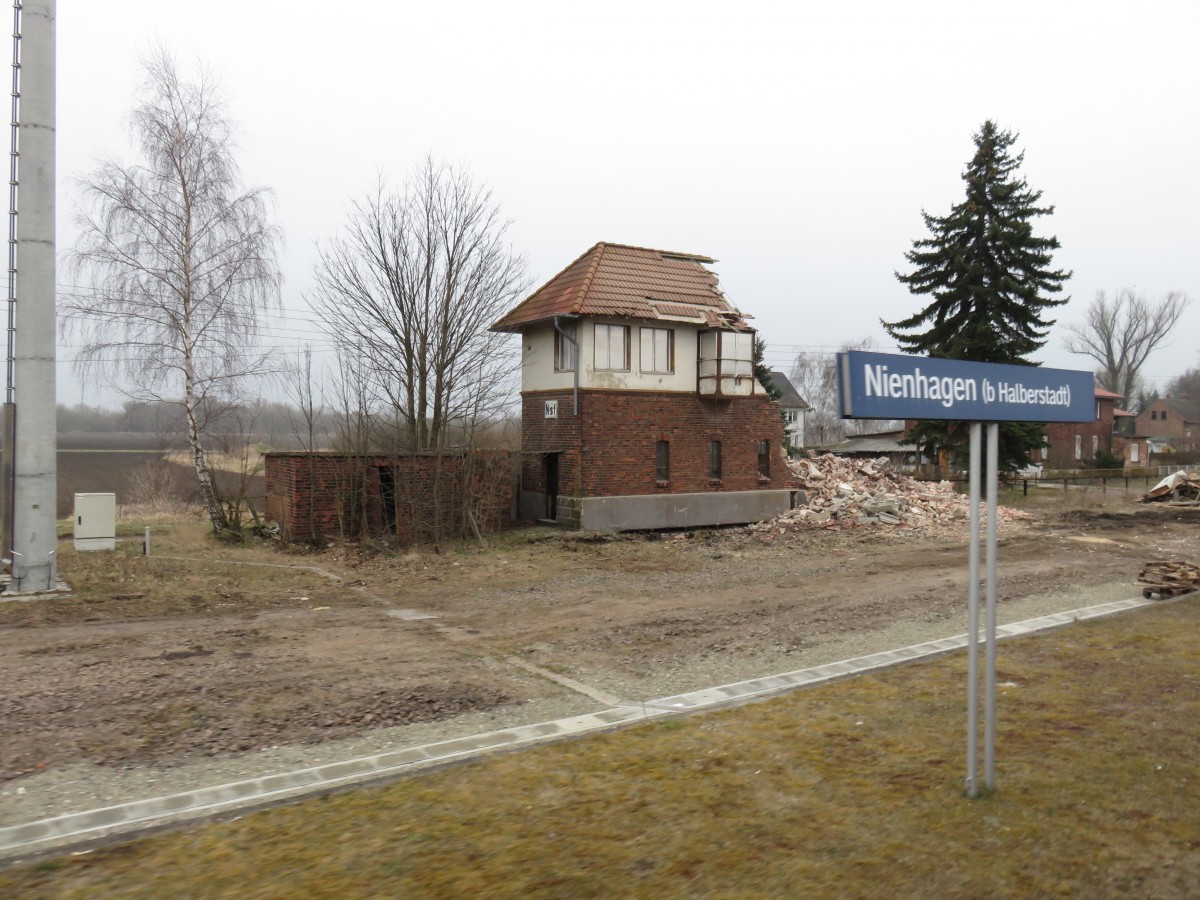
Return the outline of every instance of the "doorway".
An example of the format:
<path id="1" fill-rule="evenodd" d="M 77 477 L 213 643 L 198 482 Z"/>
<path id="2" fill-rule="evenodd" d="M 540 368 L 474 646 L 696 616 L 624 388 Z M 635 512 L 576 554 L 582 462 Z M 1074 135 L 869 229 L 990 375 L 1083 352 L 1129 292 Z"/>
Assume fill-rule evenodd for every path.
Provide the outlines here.
<path id="1" fill-rule="evenodd" d="M 383 533 L 389 535 L 396 535 L 398 531 L 397 526 L 397 498 L 395 469 L 389 467 L 380 467 L 378 471 L 379 477 L 381 501 L 381 522 Z"/>
<path id="2" fill-rule="evenodd" d="M 559 492 L 559 453 L 548 453 L 544 455 L 545 494 L 545 517 L 552 521 L 557 521 L 557 499 Z"/>

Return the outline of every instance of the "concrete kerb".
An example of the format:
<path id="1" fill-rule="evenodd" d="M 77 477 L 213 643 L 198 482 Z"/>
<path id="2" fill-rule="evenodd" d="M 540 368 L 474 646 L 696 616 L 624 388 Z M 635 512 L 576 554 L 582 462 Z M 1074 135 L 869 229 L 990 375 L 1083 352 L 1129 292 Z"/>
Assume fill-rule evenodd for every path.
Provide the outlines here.
<path id="1" fill-rule="evenodd" d="M 594 713 L 527 725 L 303 769 L 14 825 L 0 827 L 0 858 L 31 856 L 50 851 L 59 852 L 105 839 L 158 829 L 166 823 L 182 823 L 231 812 L 245 811 L 330 792 L 350 786 L 394 778 L 413 771 L 478 758 L 496 751 L 520 748 L 623 727 L 657 719 L 737 705 L 798 689 L 954 652 L 968 646 L 965 634 L 800 670 L 636 703 L 622 703 Z M 998 640 L 1050 631 L 1075 622 L 1097 618 L 1164 602 L 1137 598 L 1073 610 L 997 627 Z"/>

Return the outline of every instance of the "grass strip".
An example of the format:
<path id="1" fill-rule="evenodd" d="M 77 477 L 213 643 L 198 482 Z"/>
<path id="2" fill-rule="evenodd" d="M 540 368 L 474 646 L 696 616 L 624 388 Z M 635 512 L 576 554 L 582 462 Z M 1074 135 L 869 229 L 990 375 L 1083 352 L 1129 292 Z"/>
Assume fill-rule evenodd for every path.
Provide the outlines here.
<path id="1" fill-rule="evenodd" d="M 0 872 L 0 895 L 30 897 L 762 897 L 989 896 L 1188 897 L 1200 882 L 1200 783 L 1195 764 L 1200 722 L 1200 603 L 1188 599 L 999 645 L 998 792 L 972 802 L 963 796 L 965 660 L 961 654 L 804 691 L 757 704 L 514 753 L 349 793 Z"/>

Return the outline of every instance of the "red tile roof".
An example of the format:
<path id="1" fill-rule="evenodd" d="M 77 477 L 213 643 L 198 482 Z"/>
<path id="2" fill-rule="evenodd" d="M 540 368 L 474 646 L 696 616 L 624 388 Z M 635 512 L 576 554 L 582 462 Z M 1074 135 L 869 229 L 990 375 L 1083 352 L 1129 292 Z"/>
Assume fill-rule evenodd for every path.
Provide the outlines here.
<path id="1" fill-rule="evenodd" d="M 645 319 L 669 319 L 720 324 L 725 327 L 746 328 L 742 314 L 727 301 L 719 288 L 717 276 L 704 266 L 716 262 L 708 257 L 601 242 L 592 247 L 492 326 L 493 331 L 518 331 L 524 326 L 560 315 L 585 315 Z"/>
<path id="2" fill-rule="evenodd" d="M 1112 392 L 1102 388 L 1096 387 L 1094 390 L 1096 398 L 1124 399 L 1123 395 Z"/>

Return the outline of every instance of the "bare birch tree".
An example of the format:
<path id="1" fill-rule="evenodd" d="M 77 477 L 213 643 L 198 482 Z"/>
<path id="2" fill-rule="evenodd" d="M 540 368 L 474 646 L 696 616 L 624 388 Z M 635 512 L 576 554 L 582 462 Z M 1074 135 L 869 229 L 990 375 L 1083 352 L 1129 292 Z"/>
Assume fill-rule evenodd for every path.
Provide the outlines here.
<path id="1" fill-rule="evenodd" d="M 1066 325 L 1068 336 L 1063 343 L 1069 352 L 1088 356 L 1098 364 L 1097 378 L 1101 387 L 1119 394 L 1128 401 L 1134 400 L 1142 367 L 1153 351 L 1168 341 L 1175 326 L 1191 301 L 1183 292 L 1171 291 L 1156 305 L 1129 287 L 1119 290 L 1111 300 L 1104 291 L 1098 291 L 1095 298 L 1088 308 L 1084 322 Z"/>
<path id="2" fill-rule="evenodd" d="M 815 351 L 802 351 L 797 354 L 789 373 L 789 379 L 811 406 L 805 417 L 805 439 L 807 444 L 815 446 L 829 446 L 854 435 L 876 433 L 884 430 L 901 428 L 904 424 L 889 420 L 847 420 L 841 418 L 838 406 L 838 376 L 835 353 Z M 873 349 L 873 339 L 867 338 L 856 342 L 848 342 L 841 347 L 841 352 Z"/>
<path id="3" fill-rule="evenodd" d="M 340 351 L 368 364 L 381 414 L 398 422 L 408 449 L 445 449 L 454 433 L 470 439 L 475 427 L 498 416 L 512 391 L 512 377 L 519 359 L 506 336 L 492 333 L 487 328 L 522 297 L 529 287 L 523 258 L 513 253 L 504 239 L 508 226 L 488 191 L 475 184 L 465 171 L 427 158 L 416 170 L 402 193 L 389 193 L 382 182 L 370 196 L 354 204 L 342 233 L 320 248 L 310 304 Z"/>
<path id="4" fill-rule="evenodd" d="M 138 163 L 105 162 L 81 182 L 83 209 L 78 219 L 81 235 L 71 259 L 82 288 L 71 293 L 65 304 L 65 331 L 82 333 L 85 343 L 78 356 L 81 366 L 97 365 L 124 382 L 117 386 L 131 397 L 174 401 L 183 407 L 189 446 L 205 510 L 217 534 L 238 528 L 238 509 L 225 509 L 208 461 L 206 430 L 215 414 L 236 397 L 240 383 L 267 370 L 265 357 L 252 352 L 261 314 L 277 301 L 281 278 L 275 258 L 283 233 L 269 218 L 270 190 L 263 188 L 242 189 L 230 126 L 210 76 L 202 73 L 190 81 L 181 77 L 174 60 L 163 50 L 148 59 L 141 101 L 132 114 L 131 132 L 142 159 Z"/>
<path id="5" fill-rule="evenodd" d="M 843 421 L 837 416 L 837 375 L 833 353 L 801 350 L 796 356 L 789 373 L 789 378 L 799 393 L 812 407 L 805 413 L 805 443 L 810 446 L 819 447 L 836 443 L 844 437 Z"/>

